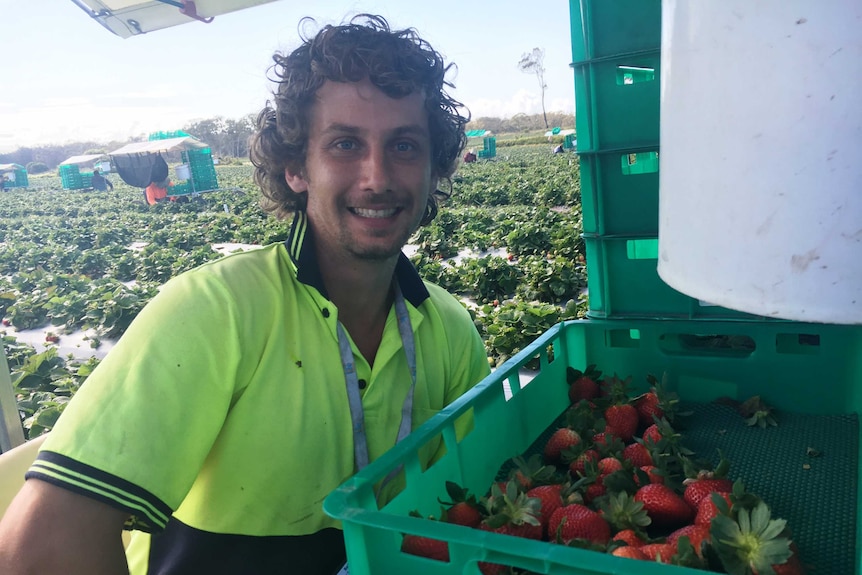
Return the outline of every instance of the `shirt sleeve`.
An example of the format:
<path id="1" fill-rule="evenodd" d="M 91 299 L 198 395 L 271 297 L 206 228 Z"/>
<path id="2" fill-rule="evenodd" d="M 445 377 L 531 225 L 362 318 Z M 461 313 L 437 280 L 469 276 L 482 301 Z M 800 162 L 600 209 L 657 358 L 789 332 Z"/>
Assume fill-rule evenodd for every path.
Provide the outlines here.
<path id="1" fill-rule="evenodd" d="M 216 279 L 199 270 L 181 275 L 167 283 L 156 297 L 141 311 L 119 342 L 84 383 L 50 433 L 26 477 L 45 480 L 128 511 L 132 516 L 129 526 L 148 531 L 160 531 L 189 490 L 221 428 L 236 391 L 238 366 L 240 361 L 236 308 L 226 288 Z"/>

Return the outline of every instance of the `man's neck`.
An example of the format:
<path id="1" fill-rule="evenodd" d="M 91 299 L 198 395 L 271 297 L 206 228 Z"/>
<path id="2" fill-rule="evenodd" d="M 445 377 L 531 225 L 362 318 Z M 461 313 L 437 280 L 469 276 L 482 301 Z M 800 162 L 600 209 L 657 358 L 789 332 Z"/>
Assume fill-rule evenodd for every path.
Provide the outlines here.
<path id="1" fill-rule="evenodd" d="M 370 261 L 354 260 L 346 262 L 323 261 L 318 258 L 322 278 L 330 300 L 337 306 L 340 321 L 368 362 L 372 365 L 381 341 L 384 327 L 393 301 L 392 281 L 398 256 L 382 261 Z"/>

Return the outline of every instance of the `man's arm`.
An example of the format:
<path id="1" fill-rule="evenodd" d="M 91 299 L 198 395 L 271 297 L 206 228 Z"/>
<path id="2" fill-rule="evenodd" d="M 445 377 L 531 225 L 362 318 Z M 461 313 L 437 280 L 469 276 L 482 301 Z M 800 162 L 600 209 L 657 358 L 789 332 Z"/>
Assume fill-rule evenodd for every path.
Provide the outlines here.
<path id="1" fill-rule="evenodd" d="M 4 575 L 62 573 L 70 575 L 84 574 L 93 575 L 109 574 L 114 575 L 128 573 L 122 538 L 122 528 L 130 514 L 98 501 L 37 479 L 27 480 L 0 522 L 0 561 Z"/>

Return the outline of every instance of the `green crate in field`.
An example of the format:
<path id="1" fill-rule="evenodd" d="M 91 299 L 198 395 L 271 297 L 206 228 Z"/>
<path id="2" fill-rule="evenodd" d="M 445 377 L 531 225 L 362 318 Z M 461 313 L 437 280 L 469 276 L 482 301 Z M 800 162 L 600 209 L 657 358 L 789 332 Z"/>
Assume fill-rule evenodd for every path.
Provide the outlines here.
<path id="1" fill-rule="evenodd" d="M 602 236 L 585 233 L 584 238 L 586 254 L 589 302 L 588 317 L 595 318 L 730 319 L 763 321 L 767 319 L 703 302 L 675 290 L 666 284 L 659 276 L 657 270 L 659 253 L 657 236 Z M 721 258 L 721 253 L 713 256 Z"/>
<path id="2" fill-rule="evenodd" d="M 636 149 L 598 154 L 584 154 L 580 158 L 581 195 L 583 219 L 583 229 L 585 233 L 605 235 L 616 234 L 658 235 L 659 154 L 657 147 L 652 149 Z"/>
<path id="3" fill-rule="evenodd" d="M 719 448 L 731 462 L 731 479 L 742 478 L 749 490 L 763 497 L 776 516 L 787 520 L 804 562 L 812 566 L 810 573 L 861 575 L 857 542 L 859 453 L 858 413 L 862 405 L 862 327 L 778 322 L 618 320 L 585 320 L 557 324 L 487 378 L 328 496 L 323 510 L 342 521 L 351 575 L 479 575 L 478 562 L 494 562 L 548 575 L 703 575 L 705 571 L 615 557 L 609 554 L 509 536 L 408 516 L 414 509 L 424 516 L 440 516 L 440 500 L 448 500 L 444 483 L 451 480 L 480 495 L 498 478 L 501 467 L 513 456 L 530 452 L 555 429 L 568 404 L 566 370 L 596 364 L 603 372 L 632 375 L 640 390 L 647 390 L 646 374 L 666 375 L 666 384 L 695 414 L 682 438 L 700 454 L 714 459 Z M 764 429 L 748 427 L 740 415 L 718 399 L 744 400 L 757 394 L 777 409 L 778 426 Z M 400 552 L 403 534 L 420 535 L 448 542 L 450 561 L 445 563 Z M 376 501 L 375 485 L 403 465 L 404 490 L 380 507 Z M 442 441 L 447 453 L 428 469 L 422 469 L 418 455 L 423 446 Z M 473 428 L 464 438 L 456 437 L 455 422 L 462 417 L 473 417 Z M 522 368 L 538 358 L 539 371 L 525 378 Z M 808 446 L 821 451 L 822 456 L 812 460 L 806 453 Z"/>
<path id="4" fill-rule="evenodd" d="M 645 146 L 657 147 L 659 141 L 660 95 L 660 50 L 658 46 L 653 52 L 618 56 L 598 61 L 576 64 L 574 68 L 575 86 L 577 148 L 580 153 L 593 153 Z"/>
<path id="5" fill-rule="evenodd" d="M 569 0 L 573 62 L 579 62 L 603 58 L 623 54 L 634 53 L 656 49 L 661 43 L 661 0 Z"/>

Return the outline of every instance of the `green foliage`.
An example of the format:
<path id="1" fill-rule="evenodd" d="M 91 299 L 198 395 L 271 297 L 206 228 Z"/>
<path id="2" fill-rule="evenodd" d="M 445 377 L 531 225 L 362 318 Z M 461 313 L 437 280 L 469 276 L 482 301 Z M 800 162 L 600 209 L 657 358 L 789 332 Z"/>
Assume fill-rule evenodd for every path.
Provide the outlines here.
<path id="1" fill-rule="evenodd" d="M 44 173 L 49 171 L 49 168 L 44 162 L 35 161 L 29 162 L 26 166 L 26 171 L 30 174 L 39 174 Z"/>
<path id="2" fill-rule="evenodd" d="M 184 271 L 223 256 L 212 248 L 215 244 L 234 243 L 263 245 L 286 240 L 289 226 L 261 211 L 250 165 L 231 162 L 216 166 L 220 185 L 232 191 L 207 193 L 186 203 L 167 202 L 150 207 L 143 202 L 141 191 L 116 179 L 112 195 L 63 190 L 57 175 L 44 174 L 30 191 L 12 190 L 0 196 L 0 316 L 10 331 L 50 327 L 56 334 L 88 330 L 93 348 L 103 339 L 118 339 L 163 283 Z M 554 157 L 546 145 L 509 148 L 495 160 L 461 166 L 453 179 L 453 194 L 430 225 L 420 228 L 409 242 L 418 249 L 411 259 L 422 277 L 459 296 L 475 320 L 492 362 L 499 364 L 524 348 L 558 321 L 583 317 L 587 306 L 582 294 L 585 285 L 577 160 Z M 49 429 L 90 369 L 46 351 L 41 354 L 5 335 L 3 344 L 15 375 L 28 432 L 32 437 Z"/>

